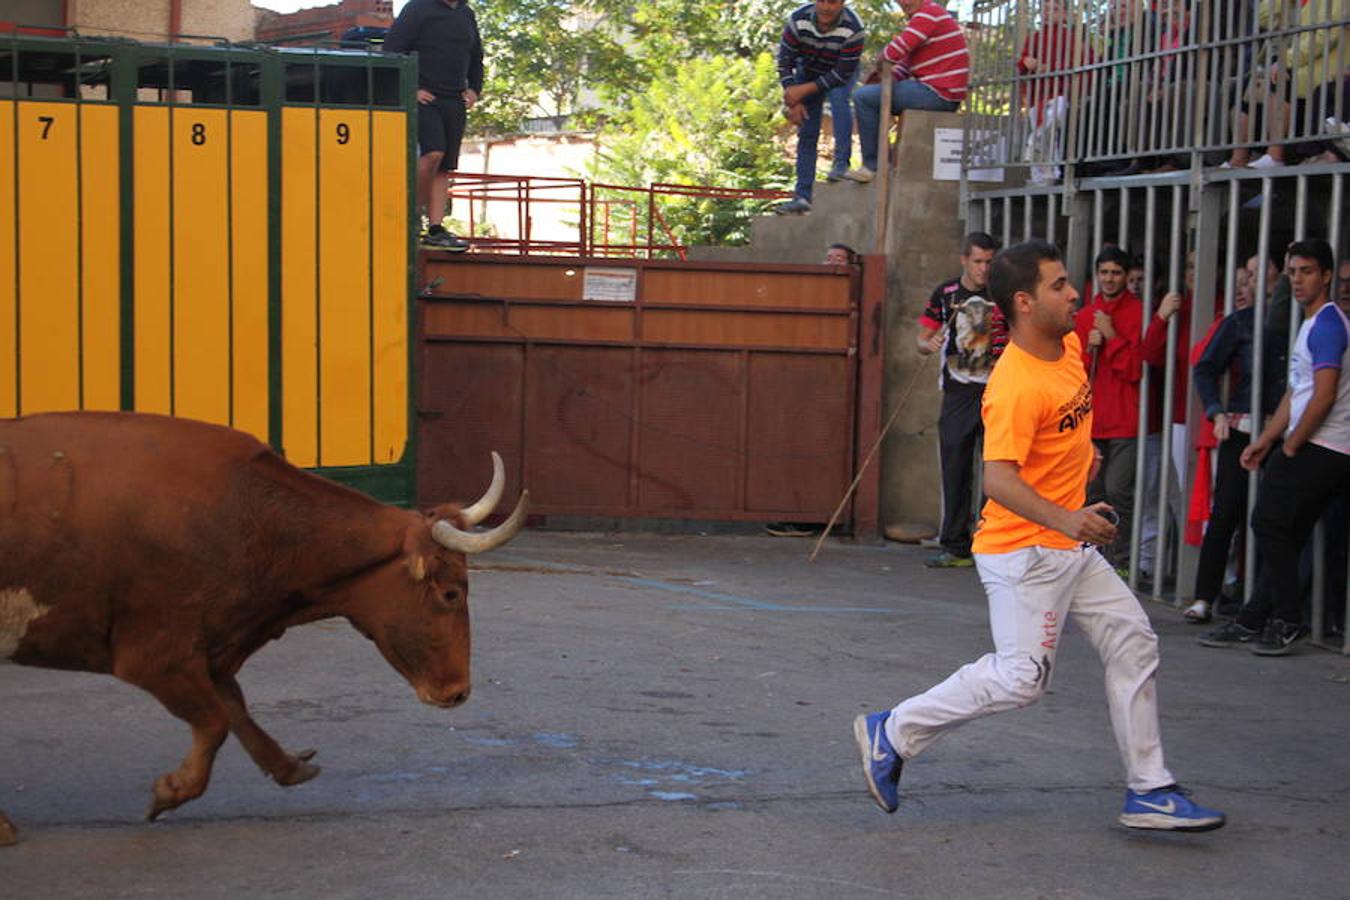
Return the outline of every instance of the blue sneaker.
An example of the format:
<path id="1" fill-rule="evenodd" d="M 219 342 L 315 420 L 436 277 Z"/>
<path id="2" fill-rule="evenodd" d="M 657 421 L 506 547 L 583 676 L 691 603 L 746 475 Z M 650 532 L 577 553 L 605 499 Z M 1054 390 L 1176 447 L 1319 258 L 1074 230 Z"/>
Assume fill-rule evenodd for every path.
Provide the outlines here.
<path id="1" fill-rule="evenodd" d="M 1190 800 L 1188 790 L 1174 784 L 1143 793 L 1127 790 L 1124 808 L 1119 818 L 1120 823 L 1132 828 L 1199 832 L 1217 829 L 1224 826 L 1227 817 L 1221 812 L 1203 807 Z"/>
<path id="2" fill-rule="evenodd" d="M 855 738 L 862 756 L 863 772 L 873 799 L 886 813 L 892 813 L 898 808 L 898 787 L 903 761 L 895 751 L 885 733 L 884 724 L 889 716 L 889 711 L 856 716 L 854 723 Z"/>

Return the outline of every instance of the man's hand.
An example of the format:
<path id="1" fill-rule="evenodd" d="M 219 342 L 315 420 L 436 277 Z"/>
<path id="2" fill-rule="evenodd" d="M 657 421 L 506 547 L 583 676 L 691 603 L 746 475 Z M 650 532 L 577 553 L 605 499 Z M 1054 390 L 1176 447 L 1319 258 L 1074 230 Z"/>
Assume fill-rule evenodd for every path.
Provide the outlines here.
<path id="1" fill-rule="evenodd" d="M 1169 292 L 1162 299 L 1159 304 L 1156 314 L 1161 320 L 1166 321 L 1179 310 L 1182 298 L 1180 293 L 1176 292 Z"/>
<path id="2" fill-rule="evenodd" d="M 1216 414 L 1212 422 L 1212 428 L 1214 436 L 1217 442 L 1222 442 L 1228 439 L 1231 433 L 1231 427 L 1228 414 L 1221 412 Z"/>
<path id="3" fill-rule="evenodd" d="M 474 107 L 479 98 L 479 96 L 477 92 L 470 88 L 466 88 L 462 93 L 462 97 L 465 104 L 466 110 Z"/>
<path id="4" fill-rule="evenodd" d="M 436 100 L 436 96 L 432 92 L 419 88 L 416 94 L 417 100 L 419 104 L 429 104 Z"/>
<path id="5" fill-rule="evenodd" d="M 1272 443 L 1261 437 L 1249 444 L 1242 452 L 1240 459 L 1241 466 L 1248 471 L 1256 471 L 1269 451 Z"/>
<path id="6" fill-rule="evenodd" d="M 783 105 L 790 107 L 797 105 L 816 92 L 811 89 L 815 86 L 810 83 L 804 83 L 788 86 L 783 89 L 783 95 L 782 99 Z"/>
<path id="7" fill-rule="evenodd" d="M 1102 467 L 1103 459 L 1101 452 L 1094 446 L 1093 451 L 1093 459 L 1089 472 L 1088 483 L 1090 484 L 1096 481 Z"/>
<path id="8" fill-rule="evenodd" d="M 1088 332 L 1088 346 L 1094 348 L 1099 348 L 1104 342 L 1103 334 L 1099 329 L 1094 327 Z"/>
<path id="9" fill-rule="evenodd" d="M 1099 309 L 1094 314 L 1094 326 L 1105 340 L 1109 340 L 1114 338 L 1118 335 L 1114 328 L 1111 316 L 1104 311 Z"/>
<path id="10" fill-rule="evenodd" d="M 1025 72 L 1029 74 L 1033 74 L 1037 72 L 1039 68 L 1039 60 L 1036 58 L 1027 56 L 1022 58 L 1022 67 Z"/>
<path id="11" fill-rule="evenodd" d="M 807 110 L 803 103 L 784 107 L 784 114 L 788 121 L 795 125 L 801 125 L 805 120 L 807 116 Z"/>
<path id="12" fill-rule="evenodd" d="M 1098 545 L 1108 545 L 1115 540 L 1118 528 L 1102 513 L 1115 514 L 1109 503 L 1100 502 L 1075 511 L 1065 511 L 1065 519 L 1063 525 L 1059 530 L 1075 540 Z"/>

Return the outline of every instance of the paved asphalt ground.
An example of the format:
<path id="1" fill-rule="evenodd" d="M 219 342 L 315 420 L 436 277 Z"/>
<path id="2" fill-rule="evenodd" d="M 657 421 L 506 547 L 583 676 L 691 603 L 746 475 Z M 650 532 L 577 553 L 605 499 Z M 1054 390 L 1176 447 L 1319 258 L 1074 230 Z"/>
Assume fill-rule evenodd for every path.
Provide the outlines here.
<path id="1" fill-rule="evenodd" d="M 535 532 L 482 559 L 471 577 L 476 684 L 469 704 L 451 712 L 423 706 L 369 644 L 342 622 L 298 628 L 253 658 L 242 679 L 258 720 L 290 749 L 317 748 L 320 777 L 287 790 L 262 778 L 233 740 L 225 744 L 208 794 L 152 825 L 141 820 L 154 776 L 178 765 L 189 732 L 146 695 L 106 677 L 0 666 L 0 805 L 23 831 L 22 843 L 0 851 L 0 897 L 647 898 L 921 897 L 926 898 L 1346 898 L 1350 833 L 1350 660 L 1311 648 L 1283 660 L 1197 647 L 1176 610 L 1149 607 L 1162 642 L 1161 700 L 1169 764 L 1203 801 L 1230 813 L 1226 830 L 1198 835 L 1137 833 L 1117 826 L 1123 776 L 1104 706 L 1100 665 L 1081 637 L 1065 639 L 1050 694 L 1037 706 L 970 724 L 906 767 L 899 813 L 883 815 L 866 795 L 851 734 L 851 718 L 921 690 L 989 647 L 983 594 L 973 571 L 928 571 L 917 548 L 830 543 L 815 565 L 804 562 L 811 541 L 797 539 Z"/>

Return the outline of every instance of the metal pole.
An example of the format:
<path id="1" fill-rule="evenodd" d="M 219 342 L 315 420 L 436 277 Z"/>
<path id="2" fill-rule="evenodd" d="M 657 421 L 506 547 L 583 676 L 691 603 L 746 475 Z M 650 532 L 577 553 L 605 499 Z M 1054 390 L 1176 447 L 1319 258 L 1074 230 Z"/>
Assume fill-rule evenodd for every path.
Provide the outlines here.
<path id="1" fill-rule="evenodd" d="M 1158 541 L 1151 598 L 1160 602 L 1164 566 L 1169 540 L 1180 536 L 1182 531 L 1180 518 L 1185 511 L 1177 510 L 1178 524 L 1175 535 L 1169 534 L 1167 497 L 1169 493 L 1172 457 L 1172 425 L 1175 390 L 1176 349 L 1178 338 L 1178 313 L 1169 318 L 1163 374 L 1162 435 L 1161 439 L 1162 455 L 1159 479 L 1158 506 Z M 1184 264 L 1183 225 L 1183 197 L 1181 185 L 1173 185 L 1172 190 L 1172 202 L 1169 255 L 1168 290 L 1173 293 L 1182 290 L 1181 268 Z"/>
<path id="2" fill-rule="evenodd" d="M 1264 348 L 1267 295 L 1267 275 L 1270 258 L 1270 220 L 1273 197 L 1272 178 L 1261 178 L 1262 188 L 1258 230 L 1258 278 L 1255 286 L 1251 405 L 1250 418 L 1252 439 L 1258 438 L 1264 426 L 1263 409 Z M 1256 544 L 1250 522 L 1259 486 L 1259 470 L 1249 473 L 1244 579 L 1244 603 L 1250 601 L 1255 585 Z"/>

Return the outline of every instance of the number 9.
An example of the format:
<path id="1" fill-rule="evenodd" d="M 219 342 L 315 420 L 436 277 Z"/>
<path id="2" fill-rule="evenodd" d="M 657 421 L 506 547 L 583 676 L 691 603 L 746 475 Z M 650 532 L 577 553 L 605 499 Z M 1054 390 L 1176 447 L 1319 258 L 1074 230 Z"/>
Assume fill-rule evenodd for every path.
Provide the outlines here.
<path id="1" fill-rule="evenodd" d="M 345 123 L 338 123 L 336 127 L 337 141 L 339 144 L 344 145 L 348 143 L 350 139 L 350 131 L 349 126 Z"/>

